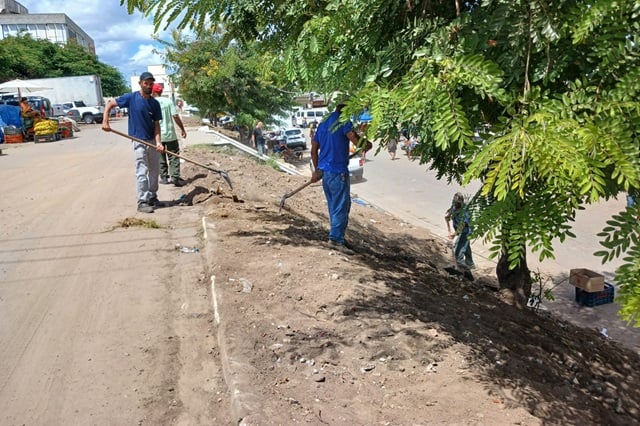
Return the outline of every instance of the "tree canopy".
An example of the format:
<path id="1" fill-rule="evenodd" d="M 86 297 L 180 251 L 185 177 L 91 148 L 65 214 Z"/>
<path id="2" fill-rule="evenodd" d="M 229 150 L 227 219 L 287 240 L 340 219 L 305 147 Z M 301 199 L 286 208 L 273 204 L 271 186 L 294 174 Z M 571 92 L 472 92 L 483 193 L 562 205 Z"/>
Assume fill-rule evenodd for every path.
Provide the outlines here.
<path id="1" fill-rule="evenodd" d="M 331 0 L 303 2 L 248 0 L 121 0 L 131 11 L 136 8 L 154 17 L 157 27 L 171 21 L 200 33 L 215 25 L 224 25 L 228 41 L 256 43 L 266 52 L 282 57 L 287 77 L 304 88 L 327 92 L 344 90 L 353 94 L 346 111 L 354 114 L 367 105 L 373 118 L 367 135 L 385 142 L 401 128 L 411 128 L 421 140 L 417 151 L 423 164 L 436 170 L 441 177 L 462 182 L 480 180 L 483 186 L 474 199 L 476 231 L 491 244 L 497 258 L 500 284 L 513 290 L 520 305 L 530 292 L 531 278 L 525 261 L 528 246 L 542 259 L 553 257 L 552 240 L 573 237 L 570 224 L 579 208 L 640 187 L 640 102 L 640 2 L 631 0 L 473 0 Z M 638 215 L 637 205 L 613 217 L 601 234 L 604 250 L 598 253 L 605 260 L 625 255 L 616 277 L 621 300 L 623 317 L 640 325 L 640 263 Z"/>
<path id="2" fill-rule="evenodd" d="M 277 71 L 278 63 L 269 56 L 254 49 L 255 44 L 245 43 L 241 49 L 238 44 L 225 42 L 223 31 L 212 31 L 203 33 L 196 41 L 175 31 L 172 42 L 163 42 L 167 47 L 166 60 L 180 71 L 173 77 L 178 84 L 182 95 L 201 110 L 216 114 L 221 113 L 234 115 L 236 123 L 243 126 L 253 126 L 258 121 L 269 123 L 274 115 L 281 114 L 290 109 L 293 103 L 289 83 L 282 83 Z"/>
<path id="3" fill-rule="evenodd" d="M 0 69 L 0 82 L 18 78 L 23 79 L 48 78 L 95 74 L 100 76 L 104 96 L 116 96 L 128 91 L 128 85 L 115 67 L 100 62 L 96 56 L 86 51 L 74 42 L 61 46 L 46 40 L 36 40 L 27 34 L 14 37 L 8 37 L 0 40 L 0 61 L 3 65 Z"/>

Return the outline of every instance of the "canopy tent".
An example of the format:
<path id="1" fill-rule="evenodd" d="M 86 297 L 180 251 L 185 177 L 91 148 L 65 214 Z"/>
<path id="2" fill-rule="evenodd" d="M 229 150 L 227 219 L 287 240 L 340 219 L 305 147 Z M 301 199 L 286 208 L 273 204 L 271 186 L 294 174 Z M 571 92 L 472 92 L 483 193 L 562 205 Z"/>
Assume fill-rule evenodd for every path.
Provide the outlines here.
<path id="1" fill-rule="evenodd" d="M 19 98 L 23 96 L 23 93 L 30 93 L 52 89 L 50 88 L 41 86 L 28 81 L 28 80 L 15 79 L 15 80 L 8 81 L 0 84 L 0 93 L 8 93 L 17 92 Z"/>

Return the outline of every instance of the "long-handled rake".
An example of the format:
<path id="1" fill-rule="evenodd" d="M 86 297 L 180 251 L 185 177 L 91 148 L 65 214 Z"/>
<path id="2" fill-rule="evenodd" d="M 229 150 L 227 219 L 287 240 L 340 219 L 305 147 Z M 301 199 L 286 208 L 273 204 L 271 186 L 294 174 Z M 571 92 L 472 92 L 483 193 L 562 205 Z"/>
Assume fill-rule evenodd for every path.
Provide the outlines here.
<path id="1" fill-rule="evenodd" d="M 218 173 L 225 181 L 233 191 L 233 187 L 230 178 L 227 172 L 223 170 L 218 170 L 198 162 L 175 153 L 168 151 L 164 151 L 168 154 L 172 155 L 185 161 L 201 167 L 206 169 L 212 172 Z M 112 132 L 120 136 L 130 139 L 147 146 L 155 149 L 156 145 L 150 143 L 138 138 L 134 137 L 113 129 L 111 129 Z"/>

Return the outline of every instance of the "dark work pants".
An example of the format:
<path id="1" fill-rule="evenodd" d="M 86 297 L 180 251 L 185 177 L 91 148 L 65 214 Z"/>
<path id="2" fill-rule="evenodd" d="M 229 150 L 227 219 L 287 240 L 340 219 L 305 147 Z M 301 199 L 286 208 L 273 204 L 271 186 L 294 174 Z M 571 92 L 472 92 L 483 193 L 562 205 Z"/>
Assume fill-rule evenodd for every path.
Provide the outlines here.
<path id="1" fill-rule="evenodd" d="M 173 178 L 177 179 L 180 178 L 180 159 L 177 157 L 170 154 L 165 153 L 161 153 L 160 158 L 160 177 Z M 173 141 L 163 142 L 163 144 L 166 150 L 174 153 L 179 154 L 179 143 L 178 139 Z"/>

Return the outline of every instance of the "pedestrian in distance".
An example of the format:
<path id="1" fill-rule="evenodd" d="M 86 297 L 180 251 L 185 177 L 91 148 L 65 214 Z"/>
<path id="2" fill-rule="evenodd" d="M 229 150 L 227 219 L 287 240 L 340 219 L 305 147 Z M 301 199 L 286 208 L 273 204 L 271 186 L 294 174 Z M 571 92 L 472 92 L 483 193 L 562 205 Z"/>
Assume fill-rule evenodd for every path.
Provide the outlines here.
<path id="1" fill-rule="evenodd" d="M 343 101 L 336 108 L 318 127 L 311 144 L 311 158 L 314 169 L 310 182 L 316 182 L 322 179 L 323 190 L 327 201 L 330 222 L 329 243 L 334 247 L 347 254 L 353 253 L 345 241 L 345 235 L 348 222 L 351 203 L 350 192 L 350 184 L 348 167 L 350 155 L 349 150 L 351 141 L 354 145 L 358 145 L 359 137 L 353 128 L 351 121 L 339 123 L 341 112 L 345 105 Z"/>
<path id="2" fill-rule="evenodd" d="M 252 137 L 252 141 L 253 147 L 257 150 L 260 155 L 265 155 L 265 138 L 262 130 L 263 126 L 263 122 L 259 121 L 256 126 L 253 130 Z"/>
<path id="3" fill-rule="evenodd" d="M 392 161 L 396 159 L 396 154 L 398 142 L 398 139 L 394 137 L 389 142 L 387 148 Z"/>
<path id="4" fill-rule="evenodd" d="M 185 182 L 182 180 L 180 172 L 180 159 L 176 156 L 169 154 L 169 152 L 179 154 L 179 143 L 174 122 L 180 129 L 182 139 L 186 138 L 187 134 L 182 121 L 174 104 L 170 99 L 161 96 L 163 91 L 163 86 L 159 84 L 153 84 L 152 89 L 152 96 L 159 102 L 163 118 L 160 123 L 161 135 L 161 141 L 166 151 L 160 155 L 160 184 L 172 184 L 177 187 L 184 186 Z"/>
<path id="5" fill-rule="evenodd" d="M 630 189 L 627 194 L 626 199 L 627 202 L 626 205 L 629 208 L 633 207 L 636 204 L 638 196 L 637 194 L 640 193 L 640 190 Z"/>
<path id="6" fill-rule="evenodd" d="M 128 135 L 156 145 L 154 149 L 133 140 L 137 194 L 138 212 L 152 213 L 155 207 L 163 207 L 164 203 L 160 202 L 157 197 L 159 182 L 160 154 L 165 150 L 161 140 L 160 123 L 162 116 L 160 104 L 152 95 L 152 89 L 155 79 L 151 73 L 144 72 L 140 75 L 139 82 L 140 90 L 125 94 L 117 98 L 109 100 L 106 105 L 103 116 L 102 129 L 110 133 L 111 129 L 109 124 L 110 110 L 116 107 L 128 108 Z"/>
<path id="7" fill-rule="evenodd" d="M 462 193 L 458 192 L 454 196 L 450 207 L 446 212 L 445 217 L 448 233 L 450 240 L 455 238 L 454 245 L 454 255 L 456 262 L 456 266 L 471 269 L 476 268 L 473 260 L 469 237 L 472 231 L 470 224 L 470 213 L 467 204 Z"/>

